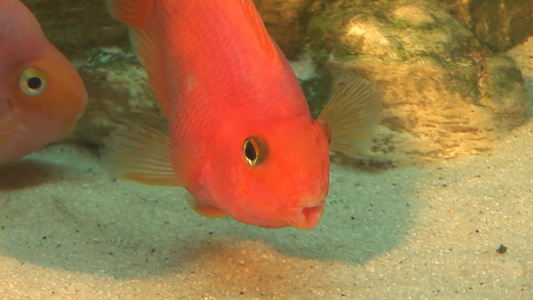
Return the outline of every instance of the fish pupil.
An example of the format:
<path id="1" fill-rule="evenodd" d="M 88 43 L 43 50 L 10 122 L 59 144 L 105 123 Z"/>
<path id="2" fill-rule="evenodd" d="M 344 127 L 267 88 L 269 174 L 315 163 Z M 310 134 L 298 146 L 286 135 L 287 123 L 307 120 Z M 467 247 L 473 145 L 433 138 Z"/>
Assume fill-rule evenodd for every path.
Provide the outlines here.
<path id="1" fill-rule="evenodd" d="M 245 147 L 245 154 L 246 158 L 252 162 L 256 161 L 257 157 L 256 149 L 255 148 L 252 142 L 247 141 Z"/>
<path id="2" fill-rule="evenodd" d="M 27 78 L 27 83 L 29 88 L 35 90 L 35 89 L 39 89 L 41 87 L 42 83 L 41 79 L 38 77 L 32 77 L 28 79 Z"/>

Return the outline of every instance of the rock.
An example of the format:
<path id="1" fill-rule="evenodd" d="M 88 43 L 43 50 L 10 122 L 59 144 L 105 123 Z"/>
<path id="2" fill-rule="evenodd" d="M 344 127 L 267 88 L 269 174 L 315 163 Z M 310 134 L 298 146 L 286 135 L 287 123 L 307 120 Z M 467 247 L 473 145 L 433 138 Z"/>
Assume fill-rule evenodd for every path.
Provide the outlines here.
<path id="1" fill-rule="evenodd" d="M 106 47 L 119 45 L 126 47 L 128 43 L 128 39 L 127 28 L 123 25 L 112 19 L 107 9 L 103 0 L 90 0 L 76 1 L 54 0 L 23 0 L 22 2 L 29 8 L 39 21 L 45 34 L 54 45 L 67 56 L 72 57 L 87 49 L 103 46 Z"/>
<path id="2" fill-rule="evenodd" d="M 526 118 L 530 118 L 533 117 L 533 58 L 533 36 L 530 36 L 527 42 L 515 47 L 506 53 L 512 57 L 516 61 L 520 68 L 526 85 L 526 89 L 529 93 L 530 99 L 530 104 L 528 110 L 526 114 Z"/>
<path id="3" fill-rule="evenodd" d="M 479 102 L 491 110 L 496 127 L 501 128 L 509 127 L 507 129 L 511 130 L 515 125 L 520 124 L 524 121 L 524 116 L 530 104 L 528 91 L 526 91 L 521 72 L 513 58 L 505 54 L 492 56 L 488 59 L 486 77 L 486 88 L 482 89 Z"/>
<path id="4" fill-rule="evenodd" d="M 523 122 L 529 99 L 520 71 L 510 56 L 495 56 L 478 41 L 469 28 L 449 15 L 443 7 L 427 1 L 397 1 L 392 4 L 379 6 L 356 7 L 341 1 L 331 5 L 311 23 L 310 32 L 324 36 L 312 47 L 330 49 L 328 55 L 319 54 L 317 60 L 323 59 L 326 71 L 330 74 L 335 86 L 353 77 L 362 76 L 369 78 L 384 92 L 383 107 L 383 119 L 375 140 L 375 146 L 364 159 L 371 161 L 392 162 L 397 165 L 436 161 L 453 158 L 462 155 L 490 151 L 496 146 L 498 138 Z"/>
<path id="5" fill-rule="evenodd" d="M 162 131 L 166 131 L 167 120 L 160 110 L 159 105 L 151 93 L 146 72 L 139 63 L 131 51 L 115 47 L 111 48 L 101 47 L 90 51 L 86 51 L 84 57 L 75 60 L 78 69 L 85 82 L 89 97 L 88 105 L 84 116 L 79 120 L 75 135 L 77 139 L 94 144 L 102 145 L 111 132 L 126 121 L 144 124 Z"/>
<path id="6" fill-rule="evenodd" d="M 312 3 L 317 0 L 254 0 L 268 31 L 287 57 L 294 58 L 302 51 L 304 45 L 303 40 L 309 16 L 309 10 Z"/>
<path id="7" fill-rule="evenodd" d="M 502 52 L 507 50 L 514 46 L 523 42 L 531 35 L 533 35 L 533 2 L 530 0 L 439 0 L 444 3 L 461 19 L 468 24 L 473 31 L 483 44 L 487 45 L 490 49 L 496 52 Z"/>

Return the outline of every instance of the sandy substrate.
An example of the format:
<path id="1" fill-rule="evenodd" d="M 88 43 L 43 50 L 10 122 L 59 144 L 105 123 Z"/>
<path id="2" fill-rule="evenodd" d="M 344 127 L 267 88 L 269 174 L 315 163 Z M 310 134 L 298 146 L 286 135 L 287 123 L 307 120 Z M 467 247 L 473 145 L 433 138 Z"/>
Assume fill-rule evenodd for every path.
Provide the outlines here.
<path id="1" fill-rule="evenodd" d="M 148 186 L 111 178 L 101 169 L 96 151 L 75 145 L 59 144 L 42 150 L 17 163 L 0 168 L 0 299 L 246 299 L 263 298 L 290 299 L 533 299 L 533 123 L 531 119 L 504 139 L 496 152 L 431 165 L 371 172 L 334 165 L 331 171 L 331 188 L 325 215 L 317 227 L 309 231 L 291 229 L 269 230 L 242 224 L 230 219 L 206 219 L 193 212 L 183 200 L 184 192 L 178 188 Z M 522 67 L 530 89 L 533 76 L 533 49 L 530 43 L 514 52 Z"/>

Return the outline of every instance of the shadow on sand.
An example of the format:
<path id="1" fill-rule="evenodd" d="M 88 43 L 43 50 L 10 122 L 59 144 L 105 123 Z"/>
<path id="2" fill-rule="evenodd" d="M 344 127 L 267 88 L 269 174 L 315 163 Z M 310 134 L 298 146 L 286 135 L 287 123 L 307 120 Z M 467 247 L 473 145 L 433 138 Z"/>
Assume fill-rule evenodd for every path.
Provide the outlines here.
<path id="1" fill-rule="evenodd" d="M 240 254 L 253 261 L 259 256 L 271 257 L 272 270 L 283 260 L 314 260 L 358 264 L 363 263 L 399 245 L 405 235 L 416 206 L 407 197 L 410 186 L 399 187 L 394 171 L 371 174 L 338 168 L 333 176 L 326 212 L 318 226 L 311 230 L 305 231 L 290 228 L 270 230 L 242 224 L 229 218 L 207 219 L 196 215 L 183 200 L 185 193 L 183 189 L 170 187 L 155 187 L 119 180 L 113 180 L 97 167 L 89 172 L 64 166 L 57 166 L 37 161 L 24 161 L 0 168 L 0 252 L 24 263 L 31 263 L 53 268 L 78 272 L 104 274 L 124 278 L 192 272 L 197 272 L 198 265 L 204 265 L 203 271 L 233 266 L 239 259 L 227 260 Z M 96 157 L 83 157 L 92 160 L 97 165 Z M 216 264 L 205 265 L 205 260 Z"/>

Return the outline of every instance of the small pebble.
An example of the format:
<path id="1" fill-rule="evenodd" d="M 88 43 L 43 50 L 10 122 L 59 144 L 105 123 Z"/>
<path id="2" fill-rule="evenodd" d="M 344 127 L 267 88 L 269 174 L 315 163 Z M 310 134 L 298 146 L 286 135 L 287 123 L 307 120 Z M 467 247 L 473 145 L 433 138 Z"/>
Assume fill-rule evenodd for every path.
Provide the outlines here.
<path id="1" fill-rule="evenodd" d="M 502 244 L 499 246 L 500 247 L 496 249 L 496 252 L 500 254 L 505 254 L 507 250 L 507 247 Z"/>

